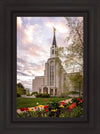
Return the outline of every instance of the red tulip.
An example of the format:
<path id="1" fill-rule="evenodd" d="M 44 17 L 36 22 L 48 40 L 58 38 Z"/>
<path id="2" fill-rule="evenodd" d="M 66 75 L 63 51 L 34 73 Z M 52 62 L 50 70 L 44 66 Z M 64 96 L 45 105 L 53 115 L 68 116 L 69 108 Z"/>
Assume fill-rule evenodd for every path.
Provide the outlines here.
<path id="1" fill-rule="evenodd" d="M 64 105 L 65 105 L 65 102 L 62 101 L 61 104 Z"/>
<path id="2" fill-rule="evenodd" d="M 80 100 L 81 104 L 83 101 L 84 100 Z"/>
<path id="3" fill-rule="evenodd" d="M 72 109 L 71 105 L 70 104 L 69 109 Z"/>
<path id="4" fill-rule="evenodd" d="M 28 111 L 30 109 L 26 108 L 25 107 L 25 111 Z"/>
<path id="5" fill-rule="evenodd" d="M 80 101 L 80 98 L 77 98 L 77 101 Z"/>
<path id="6" fill-rule="evenodd" d="M 77 104 L 75 103 L 71 104 L 75 106 Z"/>
<path id="7" fill-rule="evenodd" d="M 24 111 L 26 109 L 24 108 L 20 108 L 21 111 Z"/>
<path id="8" fill-rule="evenodd" d="M 34 108 L 37 109 L 36 105 Z"/>
<path id="9" fill-rule="evenodd" d="M 76 107 L 76 103 L 74 103 L 70 105 L 69 108 L 70 109 L 74 109 L 72 108 Z"/>
<path id="10" fill-rule="evenodd" d="M 45 104 L 44 109 L 47 109 L 49 107 L 46 105 Z"/>
<path id="11" fill-rule="evenodd" d="M 46 112 L 48 112 L 48 109 L 46 109 Z"/>

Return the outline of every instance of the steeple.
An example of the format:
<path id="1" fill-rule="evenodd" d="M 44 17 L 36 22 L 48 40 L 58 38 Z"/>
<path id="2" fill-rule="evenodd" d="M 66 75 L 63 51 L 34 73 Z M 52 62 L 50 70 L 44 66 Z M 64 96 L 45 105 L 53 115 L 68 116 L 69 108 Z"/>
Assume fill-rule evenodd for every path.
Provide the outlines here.
<path id="1" fill-rule="evenodd" d="M 57 47 L 56 43 L 55 32 L 56 30 L 53 26 L 54 35 L 52 45 L 55 45 L 53 46 Z"/>
<path id="2" fill-rule="evenodd" d="M 55 34 L 56 29 L 53 27 L 53 31 L 54 33 L 52 45 L 50 49 L 50 56 L 51 58 L 56 57 L 55 52 L 57 49 L 56 39 Z"/>

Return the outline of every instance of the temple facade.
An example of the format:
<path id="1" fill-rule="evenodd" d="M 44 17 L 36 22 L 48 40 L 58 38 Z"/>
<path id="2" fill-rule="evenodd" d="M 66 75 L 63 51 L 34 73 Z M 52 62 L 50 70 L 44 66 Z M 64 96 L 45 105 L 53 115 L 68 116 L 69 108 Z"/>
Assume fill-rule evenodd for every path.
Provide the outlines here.
<path id="1" fill-rule="evenodd" d="M 51 95 L 59 95 L 64 92 L 64 83 L 65 83 L 67 78 L 67 74 L 62 65 L 61 67 L 57 61 L 56 63 L 56 55 L 55 53 L 58 48 L 57 46 L 55 34 L 55 29 L 54 27 L 54 32 L 52 46 L 51 44 L 50 51 L 50 57 L 45 64 L 44 76 L 36 76 L 35 79 L 32 80 L 32 92 L 36 92 L 35 91 L 39 93 L 47 93 Z"/>

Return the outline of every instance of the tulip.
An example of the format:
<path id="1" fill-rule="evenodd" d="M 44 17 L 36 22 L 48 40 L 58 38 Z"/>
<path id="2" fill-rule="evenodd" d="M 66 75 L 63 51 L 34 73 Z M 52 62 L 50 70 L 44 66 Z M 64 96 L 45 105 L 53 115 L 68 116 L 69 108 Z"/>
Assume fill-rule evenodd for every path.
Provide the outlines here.
<path id="1" fill-rule="evenodd" d="M 46 112 L 48 112 L 48 109 L 46 109 Z"/>
<path id="2" fill-rule="evenodd" d="M 36 105 L 34 108 L 37 109 Z"/>
<path id="3" fill-rule="evenodd" d="M 81 104 L 83 101 L 84 100 L 80 100 Z"/>
<path id="4" fill-rule="evenodd" d="M 33 111 L 33 109 L 31 108 L 29 108 L 29 111 Z"/>
<path id="5" fill-rule="evenodd" d="M 49 107 L 46 105 L 45 104 L 44 109 L 47 109 Z"/>
<path id="6" fill-rule="evenodd" d="M 41 109 L 45 106 L 42 105 L 39 105 L 40 110 L 43 110 Z"/>
<path id="7" fill-rule="evenodd" d="M 38 105 L 40 103 L 37 102 L 36 104 Z"/>
<path id="8" fill-rule="evenodd" d="M 77 101 L 80 101 L 80 98 L 77 98 Z"/>
<path id="9" fill-rule="evenodd" d="M 26 109 L 24 108 L 20 108 L 21 111 L 24 111 Z"/>
<path id="10" fill-rule="evenodd" d="M 59 106 L 62 108 L 64 108 L 64 106 L 62 105 Z"/>
<path id="11" fill-rule="evenodd" d="M 63 105 L 65 105 L 65 102 L 63 101 L 60 103 Z"/>

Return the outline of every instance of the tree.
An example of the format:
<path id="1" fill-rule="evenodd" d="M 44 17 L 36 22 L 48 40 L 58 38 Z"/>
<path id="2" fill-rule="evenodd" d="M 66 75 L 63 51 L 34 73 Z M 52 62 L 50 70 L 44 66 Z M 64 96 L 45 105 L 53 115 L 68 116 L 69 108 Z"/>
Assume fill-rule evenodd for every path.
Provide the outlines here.
<path id="1" fill-rule="evenodd" d="M 80 73 L 80 72 L 72 74 L 71 75 L 70 73 L 69 78 L 72 83 L 73 87 L 75 91 L 79 91 L 79 97 L 80 95 L 80 91 L 84 90 L 83 89 L 83 77 Z"/>
<path id="2" fill-rule="evenodd" d="M 63 66 L 67 69 L 70 68 L 72 68 L 72 72 L 74 69 L 74 72 L 76 68 L 79 68 L 80 71 L 83 71 L 83 19 L 79 17 L 67 17 L 66 20 L 67 20 L 66 24 L 67 22 L 67 27 L 69 27 L 69 33 L 67 37 L 66 36 L 67 43 L 66 41 L 66 45 L 65 49 L 64 47 L 57 48 L 59 49 L 56 51 L 57 58 L 58 56 L 62 61 Z"/>
<path id="3" fill-rule="evenodd" d="M 68 84 L 67 86 L 65 81 L 63 84 L 64 93 L 70 92 L 69 91 L 69 89 Z"/>
<path id="4" fill-rule="evenodd" d="M 26 91 L 24 87 L 21 83 L 18 83 L 17 86 L 17 93 L 20 95 L 26 94 Z"/>
<path id="5" fill-rule="evenodd" d="M 24 90 L 24 85 L 23 87 L 22 83 L 18 83 L 17 85 L 19 88 L 23 88 Z"/>
<path id="6" fill-rule="evenodd" d="M 31 90 L 27 89 L 27 94 L 25 95 L 30 96 L 30 91 Z"/>

